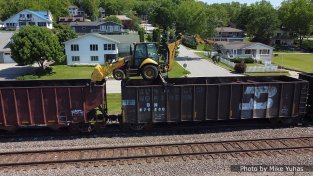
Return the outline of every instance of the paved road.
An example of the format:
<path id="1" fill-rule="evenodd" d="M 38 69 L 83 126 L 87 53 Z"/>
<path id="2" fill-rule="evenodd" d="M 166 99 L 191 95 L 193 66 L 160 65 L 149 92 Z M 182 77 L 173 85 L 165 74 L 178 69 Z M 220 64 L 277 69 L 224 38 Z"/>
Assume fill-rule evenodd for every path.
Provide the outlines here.
<path id="1" fill-rule="evenodd" d="M 204 59 L 203 59 L 194 53 L 193 50 L 188 50 L 185 46 L 181 45 L 179 47 L 179 54 L 176 60 L 179 64 L 183 66 L 185 64 L 187 65 L 186 69 L 190 71 L 192 73 L 187 76 L 190 77 L 207 77 L 220 76 L 218 77 L 227 76 L 241 76 L 241 74 L 235 74 L 208 61 Z"/>
<path id="2" fill-rule="evenodd" d="M 106 87 L 107 93 L 121 93 L 121 81 L 113 80 L 107 80 L 107 84 L 106 82 L 107 86 Z"/>
<path id="3" fill-rule="evenodd" d="M 32 70 L 36 68 L 32 66 L 18 66 L 15 64 L 0 64 L 0 80 L 11 80 L 16 79 L 16 77 L 32 71 Z"/>

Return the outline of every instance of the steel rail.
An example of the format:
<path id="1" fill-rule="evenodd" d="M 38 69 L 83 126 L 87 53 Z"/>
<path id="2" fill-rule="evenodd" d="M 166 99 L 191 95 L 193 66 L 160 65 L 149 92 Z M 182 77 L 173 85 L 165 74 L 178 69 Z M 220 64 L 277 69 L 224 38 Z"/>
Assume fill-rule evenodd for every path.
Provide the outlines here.
<path id="1" fill-rule="evenodd" d="M 298 150 L 313 149 L 313 145 L 311 141 L 308 146 L 290 146 L 280 147 L 263 148 L 249 149 L 242 149 L 236 148 L 236 150 L 231 150 L 221 151 L 219 150 L 215 151 L 195 152 L 164 153 L 160 154 L 134 155 L 136 156 L 102 157 L 95 158 L 75 159 L 66 159 L 62 160 L 25 162 L 7 163 L 1 163 L 0 167 L 28 166 L 41 165 L 55 164 L 76 163 L 86 162 L 109 161 L 131 160 L 138 159 L 157 158 L 176 157 L 180 157 L 200 155 L 215 155 L 224 154 L 243 153 L 260 152 L 281 151 Z M 296 140 L 313 140 L 313 137 L 299 137 L 297 138 L 284 138 L 262 139 L 236 140 L 224 141 L 202 142 L 175 143 L 171 144 L 158 144 L 140 145 L 122 146 L 106 147 L 84 148 L 51 150 L 29 151 L 15 152 L 1 153 L 0 156 L 10 155 L 14 156 L 20 154 L 30 154 L 41 153 L 46 154 L 50 152 L 52 153 L 69 152 L 80 152 L 98 150 L 128 149 L 139 148 L 146 148 L 169 147 L 187 146 L 200 145 L 221 144 L 236 143 L 240 143 L 244 144 L 248 142 L 265 142 L 276 141 L 281 142 L 282 140 L 286 140 L 285 142 Z"/>

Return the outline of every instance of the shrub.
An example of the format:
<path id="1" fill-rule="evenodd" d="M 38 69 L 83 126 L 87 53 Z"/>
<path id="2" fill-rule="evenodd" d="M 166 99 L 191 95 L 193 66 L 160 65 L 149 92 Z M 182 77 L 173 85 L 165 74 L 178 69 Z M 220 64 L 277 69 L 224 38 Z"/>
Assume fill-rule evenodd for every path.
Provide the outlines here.
<path id="1" fill-rule="evenodd" d="M 255 60 L 252 58 L 234 58 L 236 59 L 231 59 L 232 62 L 237 63 L 242 63 L 240 62 L 249 63 L 254 63 Z"/>
<path id="2" fill-rule="evenodd" d="M 183 44 L 184 45 L 188 47 L 193 49 L 197 49 L 197 43 L 195 41 L 189 40 L 184 39 L 182 42 Z"/>
<path id="3" fill-rule="evenodd" d="M 240 63 L 236 63 L 234 67 L 235 72 L 238 73 L 244 73 L 246 70 L 246 64 L 242 62 Z"/>

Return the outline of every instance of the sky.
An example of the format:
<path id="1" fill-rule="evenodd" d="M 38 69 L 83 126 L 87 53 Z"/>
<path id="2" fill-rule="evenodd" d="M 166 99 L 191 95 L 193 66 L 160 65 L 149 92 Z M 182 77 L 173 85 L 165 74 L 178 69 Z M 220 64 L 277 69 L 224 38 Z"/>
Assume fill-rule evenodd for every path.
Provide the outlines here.
<path id="1" fill-rule="evenodd" d="M 254 3 L 258 1 L 261 1 L 259 0 L 240 0 L 242 1 L 236 0 L 200 0 L 209 4 L 216 3 L 229 3 L 234 1 L 236 2 L 245 3 L 249 4 Z M 270 0 L 271 5 L 272 4 L 275 7 L 279 7 L 281 2 L 284 0 Z M 268 0 L 266 0 L 268 1 L 270 1 Z"/>

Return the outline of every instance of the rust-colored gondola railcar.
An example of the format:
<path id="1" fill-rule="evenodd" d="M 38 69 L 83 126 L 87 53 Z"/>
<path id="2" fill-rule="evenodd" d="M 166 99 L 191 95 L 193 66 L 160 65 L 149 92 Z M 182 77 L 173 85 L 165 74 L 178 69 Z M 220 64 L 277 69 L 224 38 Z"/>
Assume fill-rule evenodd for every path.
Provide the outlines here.
<path id="1" fill-rule="evenodd" d="M 164 86 L 152 81 L 136 80 L 123 81 L 122 86 L 122 99 L 123 123 L 130 124 L 142 124 L 164 122 L 201 121 L 216 120 L 243 119 L 260 118 L 294 118 L 303 116 L 306 111 L 306 104 L 308 84 L 307 81 L 292 78 L 284 76 L 275 76 L 267 77 L 217 77 L 183 78 L 167 79 L 167 82 L 172 83 L 172 86 Z"/>
<path id="2" fill-rule="evenodd" d="M 93 86 L 89 86 L 90 80 L 84 79 L 79 79 L 75 80 L 45 80 L 23 81 L 0 81 L 0 129 L 9 130 L 25 127 L 37 127 L 44 126 L 53 128 L 57 128 L 74 124 L 86 124 L 88 121 L 93 120 L 96 110 L 106 113 L 107 108 L 106 101 L 106 85 L 105 81 L 99 82 Z"/>

